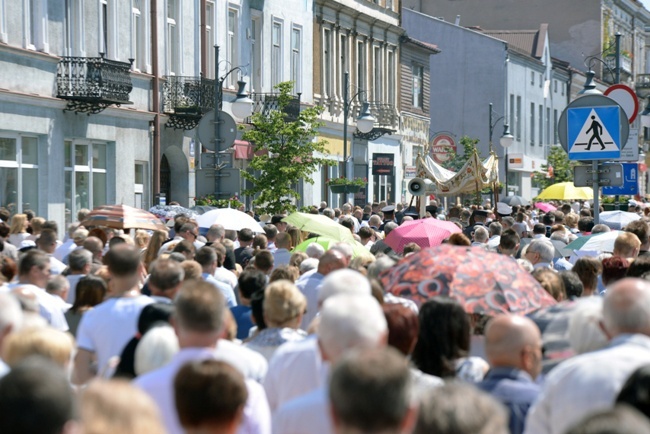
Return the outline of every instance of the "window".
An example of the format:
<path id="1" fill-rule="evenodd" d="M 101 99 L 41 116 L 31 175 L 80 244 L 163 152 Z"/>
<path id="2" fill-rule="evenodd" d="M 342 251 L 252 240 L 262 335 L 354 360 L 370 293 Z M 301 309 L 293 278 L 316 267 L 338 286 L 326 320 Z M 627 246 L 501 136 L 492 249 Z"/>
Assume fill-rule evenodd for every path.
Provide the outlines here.
<path id="1" fill-rule="evenodd" d="M 531 102 L 530 107 L 530 131 L 529 136 L 530 144 L 531 146 L 535 144 L 535 104 Z"/>
<path id="2" fill-rule="evenodd" d="M 416 167 L 417 163 L 417 156 L 420 155 L 424 155 L 424 150 L 423 146 L 413 145 L 412 148 L 412 161 L 411 165 Z"/>
<path id="3" fill-rule="evenodd" d="M 133 0 L 132 7 L 132 39 L 131 56 L 134 60 L 133 64 L 135 69 L 141 71 L 147 71 L 147 66 L 146 50 L 147 44 L 147 36 L 145 28 L 146 16 L 143 9 L 144 4 L 144 0 Z"/>
<path id="4" fill-rule="evenodd" d="M 250 71 L 251 75 L 251 91 L 260 92 L 262 88 L 261 83 L 261 49 L 259 33 L 261 29 L 259 16 L 251 19 L 251 61 Z"/>
<path id="5" fill-rule="evenodd" d="M 41 51 L 48 52 L 49 48 L 47 36 L 47 27 L 48 23 L 47 8 L 48 10 L 47 0 L 24 0 L 25 14 L 25 27 L 26 31 L 25 38 L 25 48 Z"/>
<path id="6" fill-rule="evenodd" d="M 373 95 L 375 101 L 383 101 L 382 87 L 383 69 L 382 64 L 381 47 L 377 46 L 373 46 L 373 71 L 372 73 L 374 78 L 373 89 Z"/>
<path id="7" fill-rule="evenodd" d="M 395 88 L 396 80 L 395 53 L 392 51 L 387 51 L 387 72 L 388 76 L 387 85 L 387 91 L 388 95 L 387 102 L 388 104 L 395 105 Z M 424 100 L 423 102 L 423 109 L 424 107 Z"/>
<path id="8" fill-rule="evenodd" d="M 107 59 L 117 60 L 117 53 L 116 49 L 117 45 L 116 37 L 115 6 L 115 0 L 100 0 L 99 42 L 99 52 L 105 53 Z"/>
<path id="9" fill-rule="evenodd" d="M 542 88 L 543 82 L 543 74 L 540 73 L 539 76 L 539 88 Z"/>
<path id="10" fill-rule="evenodd" d="M 414 108 L 422 108 L 423 96 L 423 77 L 424 69 L 422 66 L 414 65 L 412 66 L 413 84 L 412 91 L 413 99 L 412 103 Z"/>
<path id="11" fill-rule="evenodd" d="M 544 138 L 543 119 L 543 106 L 539 104 L 538 111 L 539 132 L 539 143 L 538 143 L 541 147 L 544 142 Z"/>
<path id="12" fill-rule="evenodd" d="M 107 143 L 65 140 L 64 145 L 65 162 L 64 167 L 65 184 L 66 226 L 70 223 L 79 210 L 83 208 L 91 209 L 97 206 L 108 203 L 107 184 Z"/>
<path id="13" fill-rule="evenodd" d="M 564 96 L 565 92 L 565 86 L 567 84 L 563 82 L 562 85 L 562 90 L 561 95 Z"/>
<path id="14" fill-rule="evenodd" d="M 554 122 L 553 126 L 554 134 L 554 139 L 553 143 L 557 143 L 556 144 L 559 142 L 558 133 L 558 110 L 556 109 L 554 109 Z"/>
<path id="15" fill-rule="evenodd" d="M 293 27 L 292 31 L 291 46 L 291 76 L 290 80 L 294 83 L 294 94 L 302 93 L 301 78 L 301 29 Z"/>
<path id="16" fill-rule="evenodd" d="M 515 124 L 516 126 L 516 139 L 517 141 L 521 141 L 521 137 L 522 127 L 521 123 L 522 121 L 522 101 L 521 96 L 517 96 L 517 103 Z"/>
<path id="17" fill-rule="evenodd" d="M 6 29 L 7 29 L 6 17 L 5 6 L 5 0 L 0 0 L 0 42 L 2 42 L 6 43 L 8 40 Z"/>
<path id="18" fill-rule="evenodd" d="M 214 31 L 215 25 L 215 9 L 214 2 L 208 1 L 206 5 L 205 19 L 206 45 L 203 49 L 206 61 L 206 74 L 208 78 L 215 78 L 215 52 L 214 45 L 216 44 Z"/>
<path id="19" fill-rule="evenodd" d="M 339 45 L 338 49 L 339 59 L 339 75 L 340 79 L 338 80 L 339 88 L 339 94 L 342 98 L 345 92 L 344 86 L 345 86 L 344 80 L 343 78 L 345 73 L 348 72 L 349 74 L 349 46 L 348 48 L 349 41 L 348 36 L 342 33 L 339 38 Z"/>
<path id="20" fill-rule="evenodd" d="M 535 75 L 534 71 L 531 71 L 531 85 L 534 85 L 535 83 Z"/>
<path id="21" fill-rule="evenodd" d="M 227 51 L 226 57 L 227 63 L 227 71 L 239 65 L 238 54 L 238 11 L 234 9 L 228 9 L 228 16 Z M 237 74 L 230 74 L 227 79 L 227 84 L 229 87 L 234 88 L 237 81 Z"/>
<path id="22" fill-rule="evenodd" d="M 70 0 L 70 5 L 66 12 L 66 26 L 65 30 L 66 44 L 66 49 L 67 55 L 71 56 L 86 57 L 84 39 L 84 22 L 83 18 L 84 14 L 84 4 L 83 0 Z"/>
<path id="23" fill-rule="evenodd" d="M 554 93 L 557 93 L 558 91 L 558 81 L 556 80 L 552 81 L 554 82 Z"/>
<path id="24" fill-rule="evenodd" d="M 38 138 L 32 136 L 9 135 L 0 137 L 0 205 L 8 208 L 12 214 L 21 213 L 30 208 L 38 214 L 39 194 L 38 171 L 39 167 L 38 150 Z"/>
<path id="25" fill-rule="evenodd" d="M 167 0 L 167 58 L 169 73 L 169 75 L 173 75 L 180 74 L 181 70 L 180 51 L 180 31 L 178 21 L 178 7 L 177 0 Z"/>
<path id="26" fill-rule="evenodd" d="M 360 90 L 367 90 L 367 85 L 366 52 L 365 41 L 357 41 L 357 85 Z"/>
<path id="27" fill-rule="evenodd" d="M 137 208 L 143 208 L 144 202 L 145 182 L 146 178 L 145 174 L 146 162 L 136 162 L 134 168 L 134 192 L 135 196 L 134 201 L 134 206 Z"/>
<path id="28" fill-rule="evenodd" d="M 551 143 L 551 123 L 550 116 L 551 110 L 550 108 L 546 108 L 546 137 L 547 143 Z"/>
<path id="29" fill-rule="evenodd" d="M 282 80 L 282 24 L 278 22 L 274 22 L 272 29 L 272 70 L 271 72 L 272 86 L 279 84 Z M 328 73 L 331 74 L 331 71 Z"/>

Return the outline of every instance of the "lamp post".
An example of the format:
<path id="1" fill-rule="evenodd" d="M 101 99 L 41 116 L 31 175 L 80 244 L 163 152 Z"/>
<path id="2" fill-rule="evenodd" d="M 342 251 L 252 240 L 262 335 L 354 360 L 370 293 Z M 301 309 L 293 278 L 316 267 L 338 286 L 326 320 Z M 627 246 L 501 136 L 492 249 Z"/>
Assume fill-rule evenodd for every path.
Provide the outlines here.
<path id="1" fill-rule="evenodd" d="M 225 151 L 219 146 L 223 140 L 220 136 L 220 125 L 224 122 L 221 117 L 222 116 L 223 96 L 223 85 L 228 76 L 236 71 L 241 72 L 242 68 L 238 66 L 231 69 L 222 76 L 218 78 L 219 64 L 219 53 L 220 49 L 218 45 L 215 45 L 215 73 L 216 77 L 215 82 L 214 119 L 215 155 L 215 195 L 218 197 L 221 193 L 221 176 L 218 172 L 222 169 L 231 164 L 230 162 L 222 164 L 220 160 L 219 156 L 224 154 Z M 253 101 L 249 98 L 248 94 L 245 90 L 246 83 L 240 80 L 238 83 L 238 90 L 236 98 L 232 103 L 231 108 L 233 114 L 238 118 L 242 119 L 248 117 L 252 112 Z"/>
<path id="2" fill-rule="evenodd" d="M 344 101 L 343 110 L 343 154 L 344 163 L 343 170 L 343 176 L 348 179 L 350 179 L 350 174 L 347 169 L 348 160 L 347 143 L 347 132 L 349 112 L 352 101 L 365 91 L 360 89 L 350 98 L 348 98 L 350 85 L 349 82 L 349 72 L 344 72 L 344 93 L 343 97 Z M 369 105 L 365 100 L 363 103 L 362 110 L 357 120 L 357 129 L 364 134 L 373 130 L 375 119 L 369 111 Z M 351 150 L 350 154 L 352 154 L 352 146 Z"/>
<path id="3" fill-rule="evenodd" d="M 496 126 L 499 121 L 504 120 L 503 128 L 504 127 L 502 136 L 500 138 L 500 145 L 505 149 L 505 195 L 508 196 L 508 166 L 509 162 L 508 157 L 508 148 L 513 144 L 514 138 L 509 130 L 509 125 L 505 121 L 505 115 L 498 117 L 493 123 L 493 113 L 497 115 L 499 114 L 493 111 L 493 104 L 489 102 L 489 143 L 490 149 L 492 149 L 493 143 L 493 134 Z"/>

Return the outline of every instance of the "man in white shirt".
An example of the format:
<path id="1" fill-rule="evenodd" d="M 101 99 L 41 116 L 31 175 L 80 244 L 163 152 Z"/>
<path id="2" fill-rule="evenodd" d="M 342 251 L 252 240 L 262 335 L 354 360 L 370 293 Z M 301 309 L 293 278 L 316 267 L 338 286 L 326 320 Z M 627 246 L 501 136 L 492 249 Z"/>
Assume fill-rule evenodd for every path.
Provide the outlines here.
<path id="1" fill-rule="evenodd" d="M 227 250 L 223 244 L 219 242 L 214 242 L 209 246 L 216 251 L 217 257 L 217 267 L 214 272 L 213 275 L 217 281 L 224 283 L 231 287 L 234 292 L 238 284 L 237 277 L 234 272 L 224 267 L 224 262 L 226 258 Z"/>
<path id="2" fill-rule="evenodd" d="M 84 384 L 97 374 L 106 375 L 110 373 L 109 361 L 113 357 L 120 355 L 124 347 L 137 332 L 137 322 L 144 306 L 153 303 L 153 299 L 140 293 L 139 286 L 143 270 L 143 266 L 140 260 L 140 251 L 133 246 L 123 244 L 111 248 L 105 256 L 111 281 L 111 288 L 114 296 L 101 303 L 85 313 L 80 322 L 77 332 L 77 341 L 78 349 L 74 362 L 73 376 L 72 380 L 74 384 Z M 93 370 L 93 358 L 97 358 L 97 373 Z"/>
<path id="3" fill-rule="evenodd" d="M 39 306 L 39 314 L 53 327 L 62 331 L 67 331 L 69 328 L 60 303 L 51 295 L 46 292 L 45 288 L 50 276 L 50 258 L 43 252 L 39 250 L 33 249 L 23 255 L 20 260 L 18 268 L 18 282 L 9 285 L 10 289 L 21 287 L 27 287 L 35 296 Z"/>
<path id="4" fill-rule="evenodd" d="M 36 241 L 36 244 L 38 248 L 47 254 L 50 260 L 50 274 L 55 275 L 61 274 L 67 268 L 65 264 L 53 256 L 54 251 L 55 253 L 57 238 L 56 232 L 50 229 L 44 229 Z"/>
<path id="5" fill-rule="evenodd" d="M 191 222 L 186 222 L 179 226 L 174 238 L 168 242 L 164 243 L 159 250 L 158 255 L 160 255 L 163 253 L 167 253 L 170 246 L 176 244 L 177 241 L 187 240 L 193 243 L 193 244 L 197 250 L 204 246 L 204 243 L 197 241 L 199 234 L 197 225 Z"/>
<path id="6" fill-rule="evenodd" d="M 179 340 L 180 350 L 166 366 L 136 378 L 134 384 L 149 394 L 157 405 L 168 433 L 173 434 L 180 434 L 184 433 L 179 421 L 173 393 L 173 383 L 177 373 L 184 364 L 188 362 L 215 358 L 215 349 L 221 345 L 219 338 L 223 330 L 226 304 L 223 295 L 217 291 L 213 291 L 207 282 L 187 282 L 181 288 L 175 302 L 176 307 L 174 328 Z M 270 412 L 263 388 L 253 380 L 247 380 L 246 385 L 248 393 L 243 420 L 238 433 L 255 434 L 271 434 Z M 237 368 L 237 363 L 232 364 Z"/>
<path id="7" fill-rule="evenodd" d="M 233 307 L 237 305 L 235 295 L 233 289 L 229 285 L 219 281 L 214 278 L 214 273 L 217 267 L 217 252 L 211 247 L 201 247 L 196 253 L 194 260 L 200 264 L 203 272 L 202 276 L 205 281 L 209 283 L 223 294 L 226 299 L 228 307 Z"/>
<path id="8" fill-rule="evenodd" d="M 533 239 L 527 246 L 524 258 L 528 260 L 532 264 L 534 269 L 543 268 L 553 268 L 553 261 L 555 253 L 555 248 L 551 242 L 546 238 Z"/>
<path id="9" fill-rule="evenodd" d="M 526 421 L 525 434 L 561 434 L 588 414 L 610 408 L 624 383 L 635 369 L 650 363 L 650 282 L 638 279 L 623 279 L 609 287 L 603 303 L 602 327 L 611 340 L 608 346 L 604 349 L 579 355 L 560 364 L 547 375 L 540 397 L 530 410 Z"/>
<path id="10" fill-rule="evenodd" d="M 91 252 L 83 248 L 72 251 L 68 257 L 69 268 L 68 269 L 69 273 L 66 277 L 70 286 L 66 301 L 70 304 L 74 304 L 76 297 L 76 287 L 80 279 L 87 275 L 89 273 L 92 266 L 93 256 Z"/>
<path id="11" fill-rule="evenodd" d="M 284 232 L 280 232 L 276 237 L 275 245 L 277 249 L 272 253 L 274 258 L 274 269 L 282 265 L 288 265 L 292 254 L 290 251 L 291 247 L 292 240 L 290 234 Z"/>
<path id="12" fill-rule="evenodd" d="M 326 300 L 323 305 L 318 333 L 319 344 L 324 359 L 334 364 L 348 351 L 354 348 L 367 349 L 385 347 L 387 338 L 387 324 L 380 306 L 376 300 L 368 295 L 339 294 Z M 327 394 L 327 387 L 323 385 L 319 388 L 285 403 L 273 414 L 273 433 L 294 434 L 334 434 L 333 426 L 330 415 Z"/>
<path id="13" fill-rule="evenodd" d="M 19 302 L 12 294 L 6 293 L 0 293 L 0 349 L 5 338 L 21 328 L 23 320 L 23 314 Z M 0 378 L 9 372 L 9 367 L 0 358 Z"/>
<path id="14" fill-rule="evenodd" d="M 57 247 L 54 253 L 54 257 L 60 261 L 61 261 L 73 250 L 77 248 L 77 246 L 74 240 L 74 232 L 79 228 L 78 224 L 73 224 L 68 227 L 68 239 L 64 243 Z"/>

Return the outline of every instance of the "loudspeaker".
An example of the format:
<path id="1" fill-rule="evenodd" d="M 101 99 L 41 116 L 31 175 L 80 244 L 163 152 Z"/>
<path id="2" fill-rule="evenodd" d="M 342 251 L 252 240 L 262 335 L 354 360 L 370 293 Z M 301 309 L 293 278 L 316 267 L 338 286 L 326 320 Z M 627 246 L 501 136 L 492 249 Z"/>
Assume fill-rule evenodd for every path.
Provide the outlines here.
<path id="1" fill-rule="evenodd" d="M 409 181 L 408 188 L 409 193 L 415 196 L 422 196 L 427 195 L 433 193 L 434 186 L 432 181 L 428 179 L 418 178 L 414 178 Z"/>

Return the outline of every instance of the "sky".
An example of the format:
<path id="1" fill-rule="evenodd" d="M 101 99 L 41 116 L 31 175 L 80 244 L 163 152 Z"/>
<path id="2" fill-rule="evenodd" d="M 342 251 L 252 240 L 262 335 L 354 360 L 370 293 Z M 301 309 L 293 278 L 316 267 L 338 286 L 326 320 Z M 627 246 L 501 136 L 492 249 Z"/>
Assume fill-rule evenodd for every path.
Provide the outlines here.
<path id="1" fill-rule="evenodd" d="M 650 10 L 650 0 L 640 0 L 640 2 L 644 5 L 646 9 Z"/>

